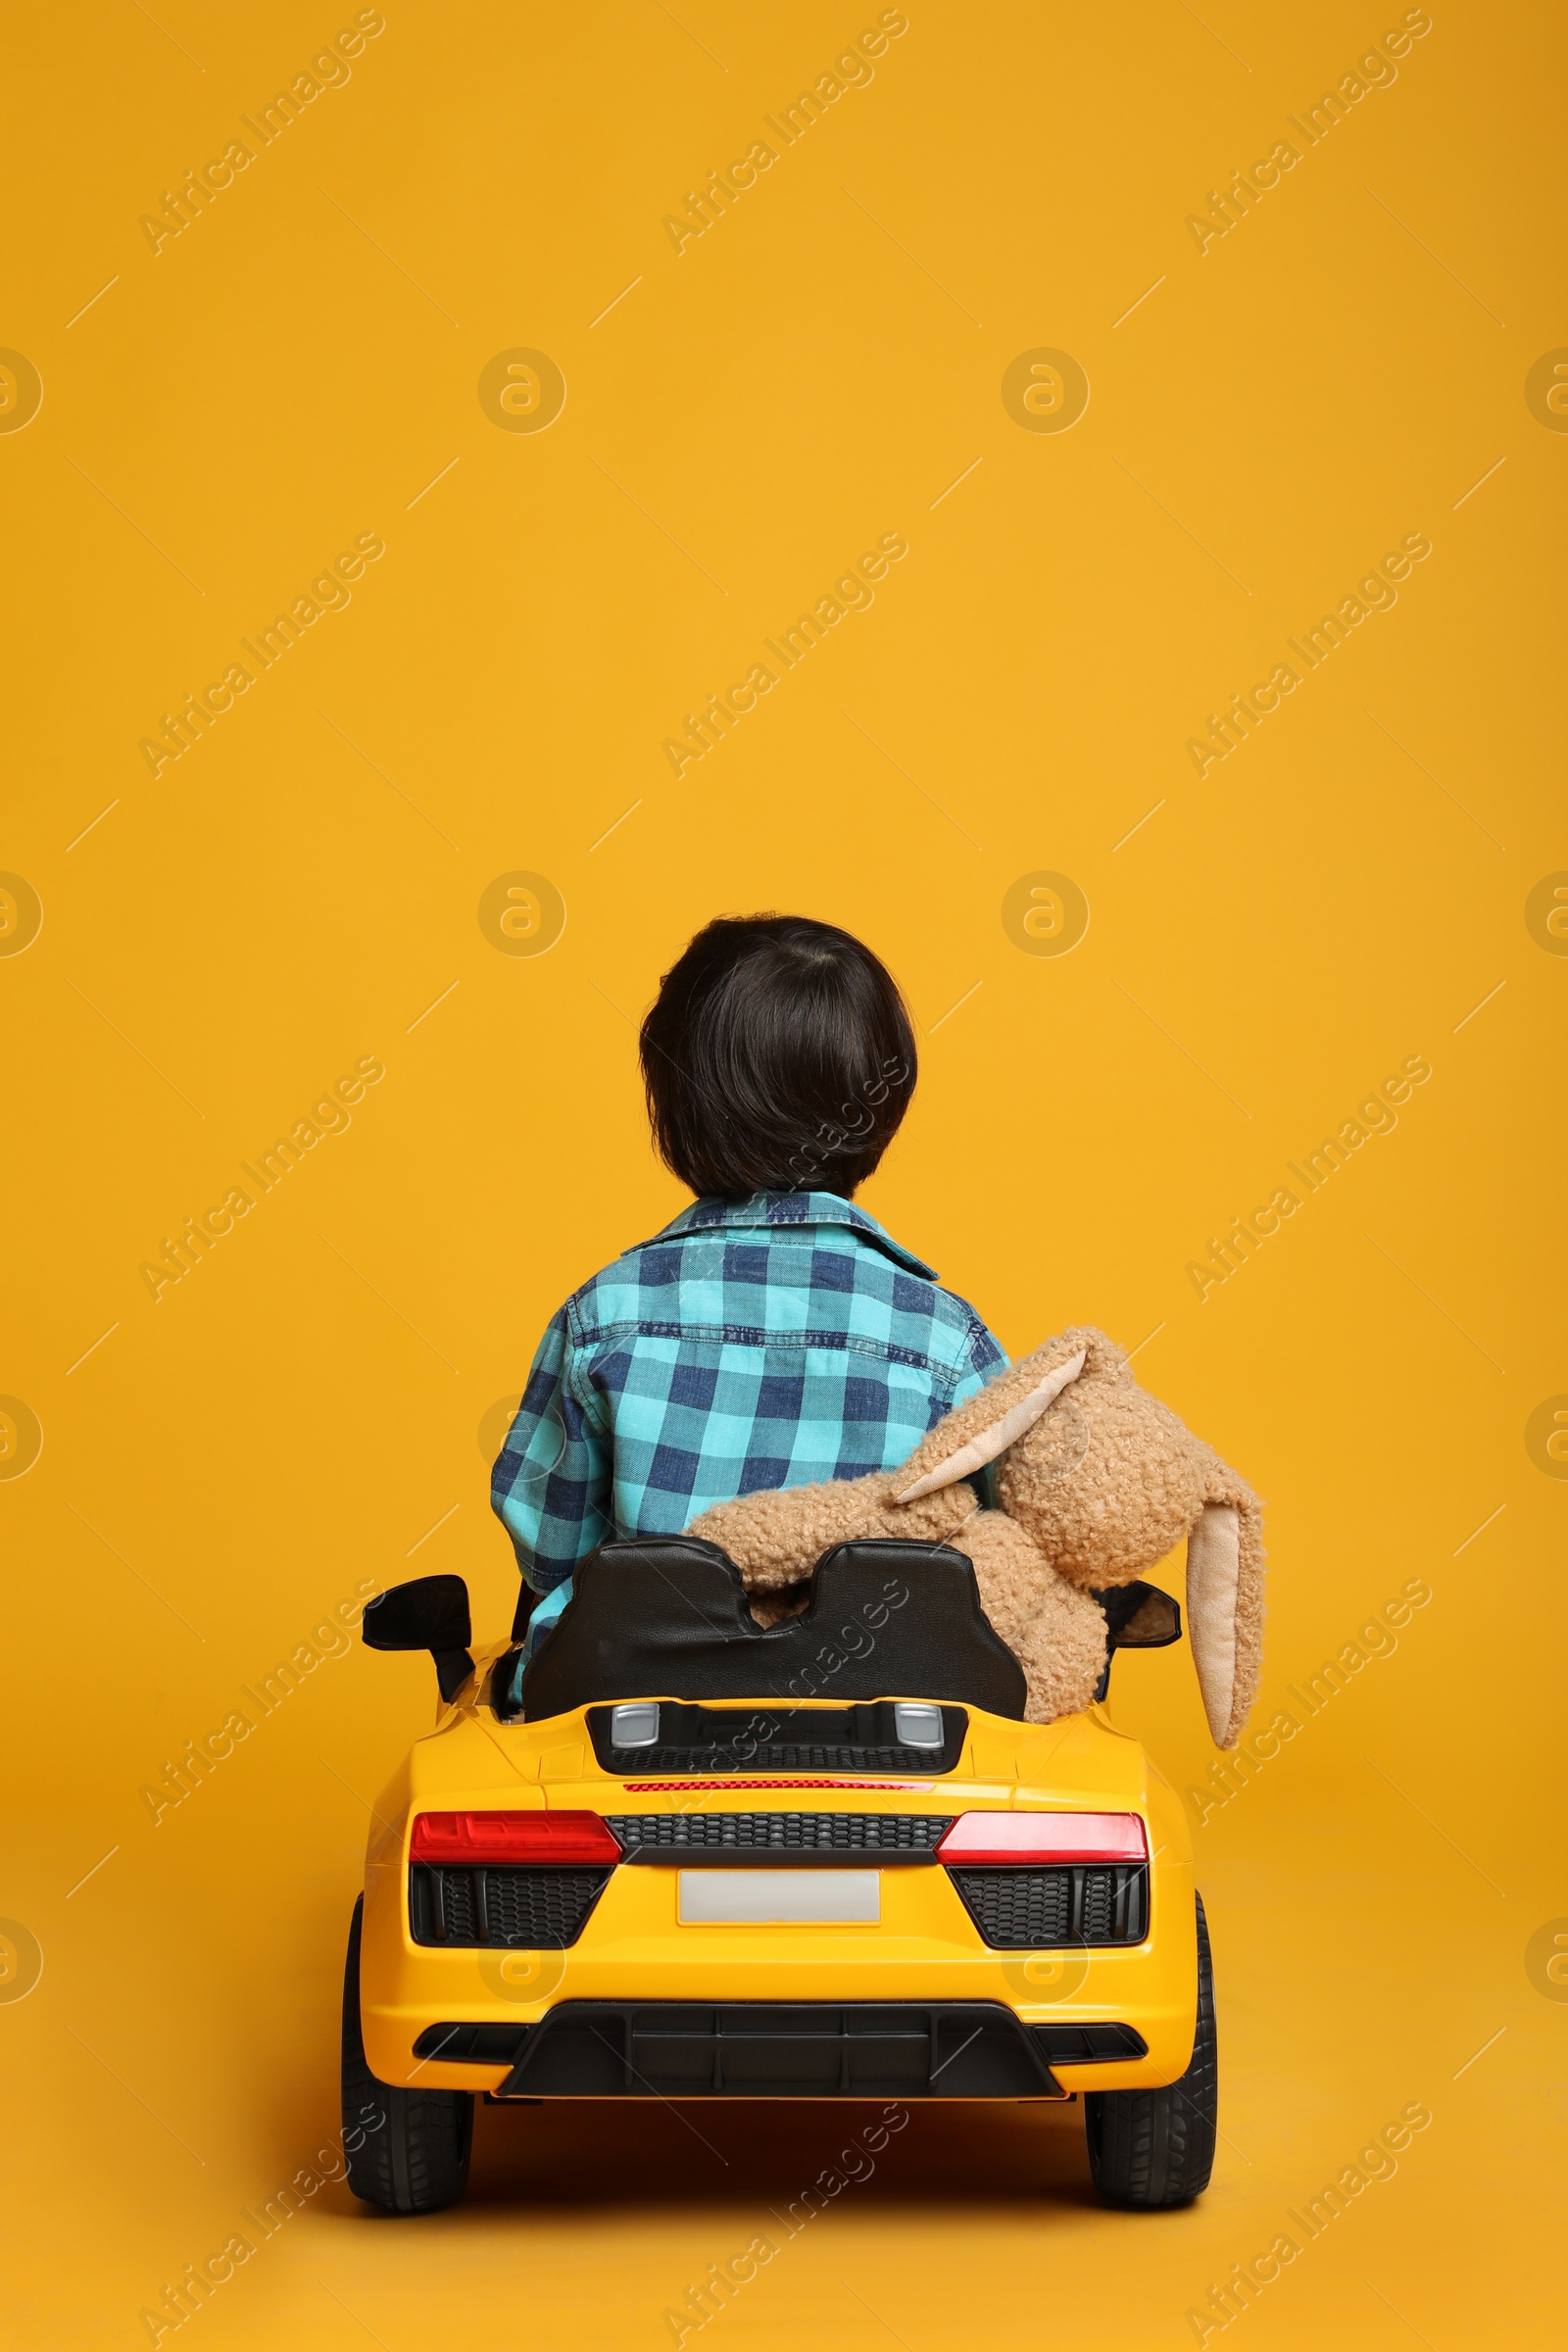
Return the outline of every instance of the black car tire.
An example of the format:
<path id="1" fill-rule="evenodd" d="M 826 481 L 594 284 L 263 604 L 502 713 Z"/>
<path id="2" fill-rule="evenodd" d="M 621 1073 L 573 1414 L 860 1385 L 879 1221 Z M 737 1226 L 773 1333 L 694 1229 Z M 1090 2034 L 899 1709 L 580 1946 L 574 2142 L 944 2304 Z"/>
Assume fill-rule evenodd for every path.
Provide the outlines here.
<path id="1" fill-rule="evenodd" d="M 461 2090 L 399 2088 L 381 2082 L 368 2069 L 363 2042 L 360 2004 L 360 1960 L 364 1896 L 354 1907 L 346 1960 L 342 2021 L 342 2110 L 348 2184 L 357 2198 L 386 2211 L 403 2214 L 438 2211 L 458 2201 L 466 2184 L 472 2131 L 474 2095 Z"/>
<path id="2" fill-rule="evenodd" d="M 1095 2187 L 1109 2203 L 1140 2210 L 1167 2209 L 1189 2203 L 1206 2188 L 1212 2168 L 1217 2124 L 1217 2045 L 1209 1939 L 1201 1898 L 1196 1898 L 1199 1989 L 1194 2050 L 1188 2070 L 1176 2082 L 1158 2089 L 1085 2094 L 1087 2151 Z"/>

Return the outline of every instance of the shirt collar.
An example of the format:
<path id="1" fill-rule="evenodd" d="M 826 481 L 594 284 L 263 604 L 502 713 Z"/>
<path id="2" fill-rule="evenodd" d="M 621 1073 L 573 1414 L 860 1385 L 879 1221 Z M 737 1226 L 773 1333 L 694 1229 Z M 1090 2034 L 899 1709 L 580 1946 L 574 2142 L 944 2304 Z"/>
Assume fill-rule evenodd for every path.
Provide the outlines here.
<path id="1" fill-rule="evenodd" d="M 742 1201 L 703 1198 L 682 1212 L 656 1238 L 661 1242 L 685 1234 L 715 1230 L 808 1228 L 836 1225 L 853 1229 L 906 1270 L 935 1282 L 936 1270 L 900 1245 L 862 1209 L 839 1195 L 818 1191 L 760 1192 Z"/>

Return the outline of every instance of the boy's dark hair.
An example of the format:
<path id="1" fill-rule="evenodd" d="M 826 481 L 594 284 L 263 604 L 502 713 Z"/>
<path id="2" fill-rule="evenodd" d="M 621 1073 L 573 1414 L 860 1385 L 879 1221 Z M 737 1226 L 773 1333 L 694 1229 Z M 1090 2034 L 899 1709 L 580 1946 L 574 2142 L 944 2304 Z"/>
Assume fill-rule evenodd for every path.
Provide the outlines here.
<path id="1" fill-rule="evenodd" d="M 876 1167 L 902 1119 L 916 1081 L 916 1054 L 911 1024 L 896 985 L 878 957 L 846 931 L 808 918 L 766 914 L 714 920 L 696 935 L 667 974 L 641 1030 L 640 1055 L 655 1145 L 665 1163 L 697 1196 L 740 1200 L 760 1191 L 822 1190 L 849 1198 Z"/>

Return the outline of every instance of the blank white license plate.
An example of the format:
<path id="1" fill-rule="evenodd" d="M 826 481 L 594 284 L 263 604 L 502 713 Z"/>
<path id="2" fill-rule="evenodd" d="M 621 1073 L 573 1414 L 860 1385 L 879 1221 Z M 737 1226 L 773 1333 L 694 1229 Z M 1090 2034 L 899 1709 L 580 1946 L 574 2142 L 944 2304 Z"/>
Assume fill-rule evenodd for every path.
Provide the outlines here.
<path id="1" fill-rule="evenodd" d="M 880 1875 L 879 1871 L 747 1868 L 743 1869 L 682 1870 L 679 1875 L 679 1920 L 684 1924 L 824 1925 L 833 1924 L 877 1924 L 880 1919 Z"/>

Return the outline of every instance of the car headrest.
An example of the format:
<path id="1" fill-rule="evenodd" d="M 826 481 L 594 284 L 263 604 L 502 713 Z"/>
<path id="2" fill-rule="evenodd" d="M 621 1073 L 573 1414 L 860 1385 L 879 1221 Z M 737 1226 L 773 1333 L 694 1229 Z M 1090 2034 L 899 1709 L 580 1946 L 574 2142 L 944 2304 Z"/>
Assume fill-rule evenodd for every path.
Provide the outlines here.
<path id="1" fill-rule="evenodd" d="M 862 1700 L 901 1697 L 967 1704 L 1021 1721 L 1026 1698 L 1024 1671 L 984 1616 L 971 1561 L 947 1546 L 896 1540 L 845 1543 L 824 1553 L 815 1570 L 808 1611 L 764 1631 L 750 1614 L 739 1569 L 716 1544 L 685 1537 L 635 1539 L 605 1544 L 574 1570 L 572 1598 L 525 1670 L 520 1694 L 523 1716 L 536 1721 L 593 1703 L 649 1697 Z"/>

